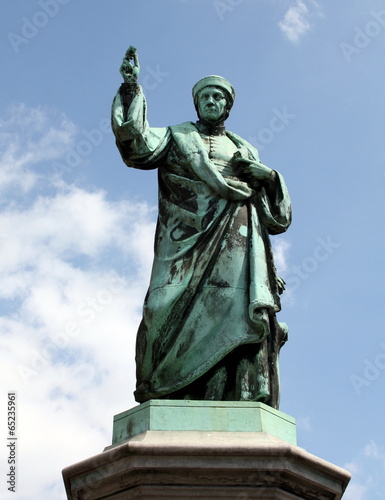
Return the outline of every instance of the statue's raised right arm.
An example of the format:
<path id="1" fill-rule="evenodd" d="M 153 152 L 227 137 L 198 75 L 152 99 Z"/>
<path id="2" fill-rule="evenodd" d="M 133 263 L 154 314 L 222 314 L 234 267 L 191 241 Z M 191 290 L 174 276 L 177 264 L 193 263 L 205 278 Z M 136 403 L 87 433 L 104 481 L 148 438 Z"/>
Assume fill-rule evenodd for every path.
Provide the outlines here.
<path id="1" fill-rule="evenodd" d="M 153 163 L 154 158 L 158 156 L 167 144 L 167 139 L 170 135 L 167 128 L 150 128 L 147 119 L 147 107 L 146 100 L 141 87 L 138 82 L 138 78 L 140 69 L 139 60 L 136 49 L 131 45 L 126 52 L 119 70 L 122 76 L 124 81 L 121 85 L 114 99 L 112 109 L 112 126 L 116 139 L 117 146 L 122 156 L 124 162 L 131 167 L 143 169 L 149 169 L 156 168 L 157 165 Z"/>

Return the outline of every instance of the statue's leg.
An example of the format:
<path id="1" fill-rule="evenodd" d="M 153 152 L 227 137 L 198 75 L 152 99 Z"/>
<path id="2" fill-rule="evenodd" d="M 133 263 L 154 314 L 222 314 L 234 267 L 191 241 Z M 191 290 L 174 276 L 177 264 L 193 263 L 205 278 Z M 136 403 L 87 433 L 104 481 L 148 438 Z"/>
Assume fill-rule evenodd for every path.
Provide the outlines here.
<path id="1" fill-rule="evenodd" d="M 198 379 L 179 390 L 165 396 L 161 399 L 196 400 L 215 400 L 219 401 L 223 400 L 227 379 L 227 369 L 223 361 L 216 365 Z"/>
<path id="2" fill-rule="evenodd" d="M 241 356 L 238 358 L 236 374 L 235 399 L 238 401 L 260 401 L 269 404 L 270 388 L 267 341 L 265 341 L 260 344 L 254 344 L 243 346 L 240 350 Z"/>
<path id="3" fill-rule="evenodd" d="M 202 382 L 200 378 L 192 383 L 176 391 L 162 397 L 161 399 L 184 400 L 202 400 L 203 398 L 204 391 L 202 387 Z"/>
<path id="4" fill-rule="evenodd" d="M 204 400 L 211 400 L 222 401 L 224 393 L 227 379 L 227 371 L 225 366 L 219 366 L 214 372 L 212 376 L 211 376 L 206 384 L 206 389 L 205 393 Z"/>
<path id="5" fill-rule="evenodd" d="M 235 350 L 233 354 L 234 366 L 236 366 L 234 400 L 239 401 L 251 401 L 262 402 L 279 410 L 279 363 L 278 361 L 280 349 L 287 339 L 287 326 L 277 322 L 275 315 L 269 318 L 269 334 L 265 341 L 258 344 L 250 344 L 241 346 Z"/>

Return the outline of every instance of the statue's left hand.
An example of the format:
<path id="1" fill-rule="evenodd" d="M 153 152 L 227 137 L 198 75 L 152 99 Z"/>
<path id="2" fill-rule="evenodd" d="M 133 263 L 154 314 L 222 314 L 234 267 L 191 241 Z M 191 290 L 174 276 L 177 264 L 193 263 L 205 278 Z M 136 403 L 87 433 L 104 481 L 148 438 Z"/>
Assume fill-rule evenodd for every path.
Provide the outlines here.
<path id="1" fill-rule="evenodd" d="M 253 179 L 261 181 L 270 181 L 274 180 L 276 175 L 275 171 L 266 166 L 261 163 L 245 158 L 239 158 L 238 156 L 236 160 L 240 168 L 240 171 Z"/>

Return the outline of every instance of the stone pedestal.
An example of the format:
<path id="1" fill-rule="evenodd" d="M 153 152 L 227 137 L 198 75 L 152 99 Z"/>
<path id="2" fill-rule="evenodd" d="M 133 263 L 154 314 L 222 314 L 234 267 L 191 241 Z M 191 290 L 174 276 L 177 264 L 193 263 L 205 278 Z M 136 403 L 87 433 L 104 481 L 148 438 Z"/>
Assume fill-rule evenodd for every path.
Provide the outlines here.
<path id="1" fill-rule="evenodd" d="M 68 500 L 123 500 L 136 499 L 145 500 L 166 498 L 183 499 L 219 499 L 247 500 L 251 499 L 280 500 L 339 500 L 351 478 L 348 472 L 310 454 L 296 446 L 295 423 L 291 417 L 260 403 L 236 402 L 179 401 L 154 400 L 116 416 L 114 420 L 113 442 L 103 453 L 66 468 L 63 473 Z"/>

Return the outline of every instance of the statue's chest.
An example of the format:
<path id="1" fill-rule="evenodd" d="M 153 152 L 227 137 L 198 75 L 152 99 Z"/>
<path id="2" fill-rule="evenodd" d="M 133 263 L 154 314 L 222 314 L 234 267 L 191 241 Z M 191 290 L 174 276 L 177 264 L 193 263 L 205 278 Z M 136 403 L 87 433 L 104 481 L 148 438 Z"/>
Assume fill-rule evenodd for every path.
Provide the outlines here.
<path id="1" fill-rule="evenodd" d="M 200 134 L 202 140 L 205 148 L 208 153 L 210 159 L 214 164 L 220 173 L 225 176 L 236 176 L 235 168 L 231 159 L 233 155 L 238 149 L 236 145 L 225 135 L 211 136 Z"/>

